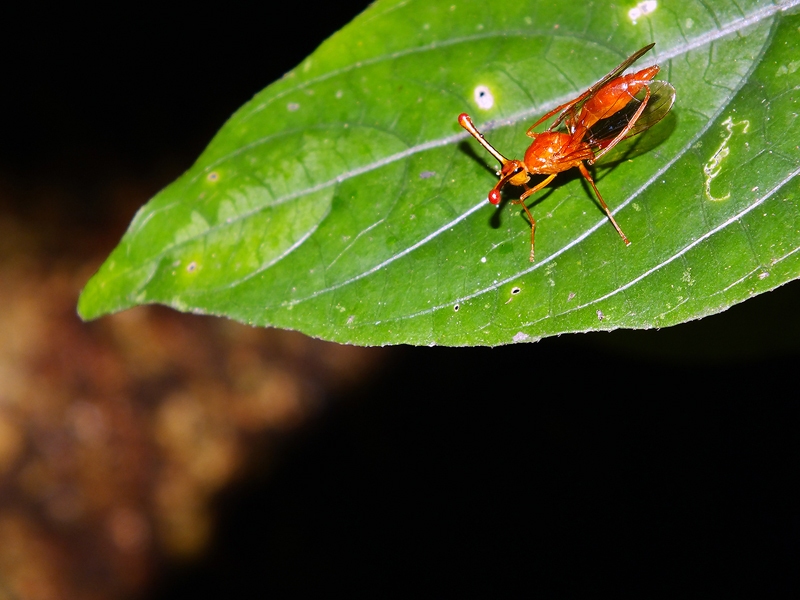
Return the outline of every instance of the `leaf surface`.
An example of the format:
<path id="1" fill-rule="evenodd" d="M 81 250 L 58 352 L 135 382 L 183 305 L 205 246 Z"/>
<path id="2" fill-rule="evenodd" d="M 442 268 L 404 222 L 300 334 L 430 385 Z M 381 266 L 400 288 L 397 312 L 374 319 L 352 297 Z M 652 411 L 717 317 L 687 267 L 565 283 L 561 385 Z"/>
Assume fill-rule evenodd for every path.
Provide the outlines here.
<path id="1" fill-rule="evenodd" d="M 575 4 L 534 2 L 500 3 L 379 0 L 294 69 L 243 106 L 223 127 L 195 164 L 139 211 L 125 236 L 82 293 L 78 310 L 86 320 L 144 303 L 162 303 L 184 311 L 222 315 L 254 325 L 289 328 L 338 342 L 372 345 L 393 344 L 498 345 L 580 330 L 663 327 L 711 314 L 798 277 L 800 270 L 800 147 L 800 59 L 797 53 L 800 1 L 682 1 L 679 11 L 664 2 L 624 6 L 607 2 Z M 652 129 L 618 146 L 621 158 L 601 161 L 594 169 L 597 185 L 633 245 L 626 248 L 574 168 L 528 201 L 536 223 L 536 263 L 528 262 L 530 226 L 517 205 L 489 206 L 485 196 L 496 182 L 496 162 L 457 126 L 457 114 L 467 111 L 492 144 L 509 157 L 521 158 L 529 141 L 524 132 L 536 118 L 582 92 L 636 50 L 654 40 L 657 46 L 634 66 L 661 65 L 659 78 L 670 82 L 678 92 L 672 112 Z"/>

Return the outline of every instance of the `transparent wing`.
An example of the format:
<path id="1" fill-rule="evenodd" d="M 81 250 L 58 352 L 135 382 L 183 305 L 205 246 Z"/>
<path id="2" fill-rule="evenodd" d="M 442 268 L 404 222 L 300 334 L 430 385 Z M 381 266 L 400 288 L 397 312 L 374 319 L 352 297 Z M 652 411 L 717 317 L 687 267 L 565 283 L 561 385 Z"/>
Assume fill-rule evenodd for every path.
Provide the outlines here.
<path id="1" fill-rule="evenodd" d="M 618 77 L 631 65 L 647 52 L 654 47 L 655 43 L 651 43 L 636 52 L 626 59 L 619 65 L 587 90 L 584 95 L 583 102 L 594 96 L 594 94 L 612 80 Z"/>
<path id="2" fill-rule="evenodd" d="M 629 102 L 627 106 L 610 117 L 599 121 L 591 128 L 584 139 L 591 147 L 601 150 L 607 147 L 625 128 L 629 128 L 623 139 L 628 138 L 644 131 L 651 127 L 663 118 L 672 108 L 676 94 L 674 87 L 669 83 L 662 81 L 654 81 L 649 84 L 650 92 L 650 99 L 638 119 L 631 126 L 631 121 L 646 95 L 646 89 L 642 89 L 636 97 Z"/>

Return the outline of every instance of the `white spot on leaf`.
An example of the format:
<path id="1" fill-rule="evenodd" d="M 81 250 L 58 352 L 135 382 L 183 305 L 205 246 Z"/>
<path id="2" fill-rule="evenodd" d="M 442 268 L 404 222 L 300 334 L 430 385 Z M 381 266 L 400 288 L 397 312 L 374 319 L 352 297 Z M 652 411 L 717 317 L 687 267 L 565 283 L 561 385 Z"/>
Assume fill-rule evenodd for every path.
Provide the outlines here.
<path id="1" fill-rule="evenodd" d="M 634 25 L 636 24 L 638 19 L 653 12 L 657 9 L 658 4 L 656 0 L 645 0 L 640 2 L 633 8 L 628 11 L 628 16 Z"/>
<path id="2" fill-rule="evenodd" d="M 493 95 L 488 87 L 484 85 L 478 85 L 474 91 L 474 100 L 478 107 L 483 110 L 490 110 L 494 105 L 494 99 Z"/>

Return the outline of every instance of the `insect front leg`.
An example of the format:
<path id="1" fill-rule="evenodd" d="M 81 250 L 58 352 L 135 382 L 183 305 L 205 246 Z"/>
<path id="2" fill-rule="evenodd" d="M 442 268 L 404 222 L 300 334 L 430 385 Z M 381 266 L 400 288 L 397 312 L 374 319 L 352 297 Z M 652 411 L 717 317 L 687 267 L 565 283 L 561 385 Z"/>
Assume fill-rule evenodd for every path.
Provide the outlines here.
<path id="1" fill-rule="evenodd" d="M 510 201 L 513 204 L 520 204 L 526 213 L 531 225 L 531 243 L 530 262 L 534 262 L 534 245 L 535 229 L 536 223 L 524 201 L 530 196 L 544 187 L 552 181 L 556 175 L 555 173 L 550 175 L 544 180 L 532 188 L 529 188 L 526 183 L 522 186 L 525 188 L 525 192 L 521 195 L 519 199 Z"/>

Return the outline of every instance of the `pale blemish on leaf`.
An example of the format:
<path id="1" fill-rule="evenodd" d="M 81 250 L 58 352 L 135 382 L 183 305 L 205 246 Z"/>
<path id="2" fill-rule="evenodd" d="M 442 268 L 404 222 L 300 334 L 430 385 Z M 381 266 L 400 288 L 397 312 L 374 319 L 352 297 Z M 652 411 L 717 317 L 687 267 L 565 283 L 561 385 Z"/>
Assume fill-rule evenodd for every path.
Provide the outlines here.
<path id="1" fill-rule="evenodd" d="M 795 73 L 800 67 L 800 61 L 793 61 L 786 65 L 782 65 L 778 68 L 776 72 L 776 76 L 783 76 Z"/>
<path id="2" fill-rule="evenodd" d="M 209 225 L 205 218 L 197 211 L 192 211 L 190 223 L 177 230 L 173 241 L 174 245 L 199 236 L 208 231 Z"/>
<path id="3" fill-rule="evenodd" d="M 653 13 L 657 8 L 658 4 L 656 0 L 645 0 L 640 2 L 633 8 L 628 11 L 628 16 L 631 20 L 632 24 L 637 25 L 637 20 L 646 15 Z"/>
<path id="4" fill-rule="evenodd" d="M 513 295 L 514 296 L 518 295 L 521 291 L 521 287 L 515 286 L 510 290 L 511 297 L 504 303 L 506 304 L 510 303 L 513 299 Z"/>
<path id="5" fill-rule="evenodd" d="M 494 97 L 489 88 L 484 85 L 478 85 L 474 90 L 474 99 L 477 106 L 483 110 L 490 110 L 494 105 Z"/>
<path id="6" fill-rule="evenodd" d="M 226 198 L 220 202 L 217 219 L 221 223 L 230 223 L 237 218 L 239 214 L 232 200 Z"/>
<path id="7" fill-rule="evenodd" d="M 722 124 L 726 127 L 727 133 L 716 152 L 712 156 L 703 167 L 705 178 L 705 194 L 708 199 L 712 201 L 724 201 L 730 198 L 730 192 L 721 197 L 714 197 L 711 192 L 711 182 L 722 172 L 722 163 L 729 154 L 730 150 L 728 143 L 733 135 L 735 127 L 741 126 L 741 133 L 747 133 L 749 129 L 750 124 L 749 120 L 743 120 L 735 123 L 730 115 Z"/>

